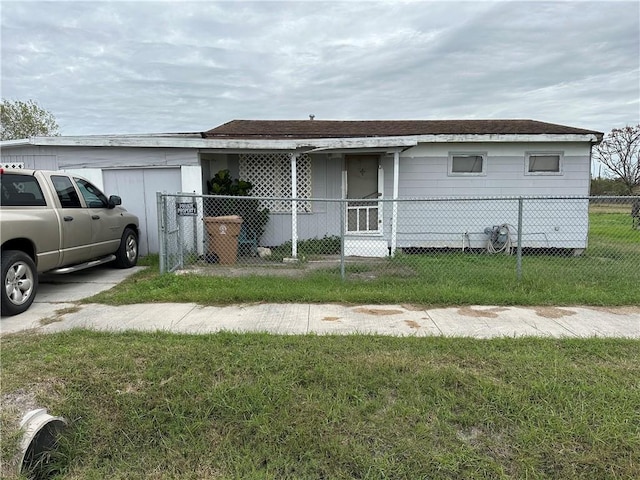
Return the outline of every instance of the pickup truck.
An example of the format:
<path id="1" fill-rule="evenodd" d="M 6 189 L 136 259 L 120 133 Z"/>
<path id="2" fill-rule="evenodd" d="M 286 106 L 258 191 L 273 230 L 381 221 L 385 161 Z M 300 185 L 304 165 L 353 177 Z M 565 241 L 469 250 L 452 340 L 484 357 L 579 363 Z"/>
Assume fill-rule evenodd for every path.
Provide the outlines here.
<path id="1" fill-rule="evenodd" d="M 10 169 L 0 169 L 0 207 L 1 275 L 3 285 L 0 291 L 2 316 L 16 315 L 27 310 L 34 300 L 38 287 L 38 275 L 45 272 L 54 273 L 67 273 L 111 262 L 118 268 L 130 268 L 137 264 L 138 255 L 139 219 L 121 207 L 121 198 L 113 195 L 108 198 L 97 188 L 86 179 L 71 173 L 34 170 Z"/>

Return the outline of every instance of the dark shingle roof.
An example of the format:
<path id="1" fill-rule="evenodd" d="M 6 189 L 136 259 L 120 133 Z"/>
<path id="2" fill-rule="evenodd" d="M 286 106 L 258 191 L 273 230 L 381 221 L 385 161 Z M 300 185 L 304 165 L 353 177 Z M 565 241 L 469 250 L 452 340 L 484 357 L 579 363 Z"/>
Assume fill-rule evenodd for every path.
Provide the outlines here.
<path id="1" fill-rule="evenodd" d="M 502 134 L 593 134 L 600 138 L 604 134 L 595 131 L 536 121 L 535 120 L 389 120 L 355 121 L 297 120 L 234 120 L 202 133 L 203 138 L 230 138 L 249 139 L 253 138 L 278 139 L 348 138 L 361 137 L 387 137 L 444 134 L 469 134 L 473 135 Z"/>

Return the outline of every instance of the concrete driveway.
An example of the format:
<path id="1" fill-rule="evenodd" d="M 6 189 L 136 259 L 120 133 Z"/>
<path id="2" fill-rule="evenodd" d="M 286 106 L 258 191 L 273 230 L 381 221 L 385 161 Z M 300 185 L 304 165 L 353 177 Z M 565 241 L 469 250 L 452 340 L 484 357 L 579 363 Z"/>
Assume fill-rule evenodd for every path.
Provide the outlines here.
<path id="1" fill-rule="evenodd" d="M 73 273 L 61 275 L 45 274 L 40 276 L 38 293 L 31 307 L 22 314 L 10 317 L 2 317 L 0 325 L 0 332 L 6 333 L 41 327 L 44 320 L 55 316 L 58 311 L 72 308 L 76 306 L 75 302 L 112 288 L 128 277 L 146 267 L 134 267 L 130 269 L 119 269 L 107 266 L 99 266 Z"/>

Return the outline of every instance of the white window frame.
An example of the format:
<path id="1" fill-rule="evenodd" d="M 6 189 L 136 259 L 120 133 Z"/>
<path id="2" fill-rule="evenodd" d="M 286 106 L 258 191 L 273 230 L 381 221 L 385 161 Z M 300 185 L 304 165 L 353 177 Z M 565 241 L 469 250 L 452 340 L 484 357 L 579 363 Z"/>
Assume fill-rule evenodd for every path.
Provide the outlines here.
<path id="1" fill-rule="evenodd" d="M 448 157 L 448 176 L 462 176 L 466 177 L 471 176 L 486 176 L 487 168 L 487 152 L 477 152 L 449 152 Z M 480 172 L 454 172 L 453 167 L 454 157 L 472 157 L 470 156 L 481 157 L 482 159 L 482 168 Z"/>
<path id="2" fill-rule="evenodd" d="M 525 175 L 538 176 L 556 176 L 563 175 L 564 152 L 560 151 L 532 151 L 530 152 L 525 152 L 524 171 Z M 530 172 L 530 160 L 532 156 L 558 156 L 558 171 L 538 171 Z"/>

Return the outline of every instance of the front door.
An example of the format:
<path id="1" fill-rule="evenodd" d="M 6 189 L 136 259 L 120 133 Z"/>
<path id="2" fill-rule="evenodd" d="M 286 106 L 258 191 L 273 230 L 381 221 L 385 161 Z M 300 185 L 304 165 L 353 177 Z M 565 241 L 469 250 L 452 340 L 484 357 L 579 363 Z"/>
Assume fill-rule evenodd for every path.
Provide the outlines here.
<path id="1" fill-rule="evenodd" d="M 347 205 L 346 221 L 347 233 L 355 233 L 380 234 L 382 229 L 382 209 L 379 200 L 382 196 L 382 169 L 380 163 L 380 157 L 376 155 L 345 155 L 346 197 L 349 201 Z"/>

